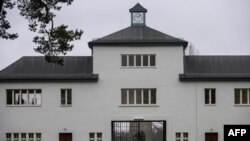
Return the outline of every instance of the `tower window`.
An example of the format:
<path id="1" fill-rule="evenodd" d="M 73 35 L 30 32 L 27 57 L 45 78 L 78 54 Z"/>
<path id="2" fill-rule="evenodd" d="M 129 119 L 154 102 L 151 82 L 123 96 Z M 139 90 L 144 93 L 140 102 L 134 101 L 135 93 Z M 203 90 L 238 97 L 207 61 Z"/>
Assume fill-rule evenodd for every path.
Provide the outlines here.
<path id="1" fill-rule="evenodd" d="M 124 67 L 155 67 L 156 65 L 156 55 L 154 54 L 122 54 L 121 57 L 121 66 Z"/>

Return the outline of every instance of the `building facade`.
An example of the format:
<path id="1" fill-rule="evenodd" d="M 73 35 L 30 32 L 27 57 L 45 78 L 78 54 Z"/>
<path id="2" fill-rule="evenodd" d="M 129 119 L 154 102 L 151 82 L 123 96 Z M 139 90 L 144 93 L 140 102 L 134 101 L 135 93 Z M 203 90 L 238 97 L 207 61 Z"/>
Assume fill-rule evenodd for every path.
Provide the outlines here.
<path id="1" fill-rule="evenodd" d="M 250 124 L 250 56 L 186 56 L 184 52 L 187 46 L 188 42 L 168 35 L 146 26 L 146 9 L 137 3 L 130 11 L 131 15 L 131 26 L 88 43 L 92 51 L 92 56 L 78 56 L 64 57 L 64 65 L 49 64 L 41 57 L 23 57 L 4 69 L 0 73 L 0 141 L 7 141 L 174 141 L 223 141 L 223 126 L 230 124 Z"/>

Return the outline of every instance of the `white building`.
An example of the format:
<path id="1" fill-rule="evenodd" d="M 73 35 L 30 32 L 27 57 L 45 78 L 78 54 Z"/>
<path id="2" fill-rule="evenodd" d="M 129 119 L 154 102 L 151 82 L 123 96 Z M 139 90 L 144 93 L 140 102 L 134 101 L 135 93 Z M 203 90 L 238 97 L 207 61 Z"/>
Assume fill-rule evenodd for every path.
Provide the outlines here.
<path id="1" fill-rule="evenodd" d="M 138 4 L 131 9 L 131 26 L 96 40 L 89 42 L 89 46 L 92 50 L 92 56 L 64 57 L 64 65 L 49 64 L 41 57 L 23 57 L 4 69 L 0 73 L 0 141 L 223 141 L 223 129 L 226 124 L 250 124 L 250 56 L 185 56 L 184 51 L 188 43 L 183 40 L 170 36 L 146 26 L 146 9 Z"/>

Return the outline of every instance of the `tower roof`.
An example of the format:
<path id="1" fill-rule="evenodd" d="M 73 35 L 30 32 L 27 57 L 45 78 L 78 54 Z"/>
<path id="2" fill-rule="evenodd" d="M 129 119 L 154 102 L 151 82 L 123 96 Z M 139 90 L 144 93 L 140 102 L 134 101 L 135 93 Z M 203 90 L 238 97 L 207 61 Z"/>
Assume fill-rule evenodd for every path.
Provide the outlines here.
<path id="1" fill-rule="evenodd" d="M 146 9 L 138 3 L 134 6 L 134 7 L 129 10 L 131 12 L 147 12 L 147 9 Z"/>
<path id="2" fill-rule="evenodd" d="M 187 41 L 171 36 L 156 30 L 146 26 L 131 26 L 121 30 L 108 35 L 103 37 L 96 40 L 94 40 L 88 43 L 90 48 L 94 46 L 103 46 L 107 45 L 112 46 L 130 45 L 135 46 L 153 46 L 151 45 L 160 46 L 173 45 L 184 46 L 186 47 L 188 43 Z"/>

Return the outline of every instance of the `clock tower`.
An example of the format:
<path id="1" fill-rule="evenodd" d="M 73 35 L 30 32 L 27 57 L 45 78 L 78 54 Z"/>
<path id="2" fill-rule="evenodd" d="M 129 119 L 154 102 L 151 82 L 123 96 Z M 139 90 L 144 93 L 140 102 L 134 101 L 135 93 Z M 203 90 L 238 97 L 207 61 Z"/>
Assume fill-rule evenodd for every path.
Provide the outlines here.
<path id="1" fill-rule="evenodd" d="M 129 10 L 131 14 L 131 26 L 146 26 L 146 16 L 145 18 L 146 14 L 145 14 L 147 11 L 148 10 L 143 7 L 138 3 L 137 3 L 134 7 Z"/>

